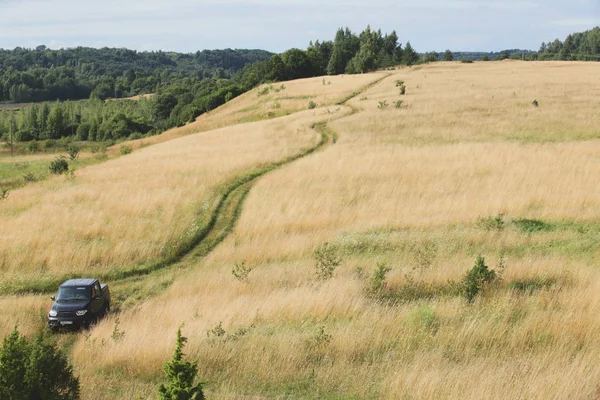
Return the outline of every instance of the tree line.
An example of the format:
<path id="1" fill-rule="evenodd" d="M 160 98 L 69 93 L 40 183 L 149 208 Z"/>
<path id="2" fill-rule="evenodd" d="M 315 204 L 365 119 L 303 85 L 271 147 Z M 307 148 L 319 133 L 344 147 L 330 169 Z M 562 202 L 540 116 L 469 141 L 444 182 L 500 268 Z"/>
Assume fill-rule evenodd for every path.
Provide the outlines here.
<path id="1" fill-rule="evenodd" d="M 600 27 L 596 27 L 588 31 L 569 34 L 563 42 L 558 39 L 546 43 L 542 43 L 539 52 L 539 59 L 546 60 L 571 60 L 594 61 L 600 61 Z"/>
<path id="2" fill-rule="evenodd" d="M 43 45 L 33 49 L 17 48 L 13 50 L 0 50 L 0 102 L 9 102 L 18 103 L 95 98 L 119 98 L 154 92 L 160 85 L 167 85 L 187 77 L 199 80 L 210 77 L 225 78 L 231 77 L 249 63 L 268 59 L 273 54 L 262 50 L 209 50 L 188 54 L 169 52 L 138 52 L 134 50 L 105 48 L 97 49 L 82 47 L 71 49 L 50 50 Z"/>

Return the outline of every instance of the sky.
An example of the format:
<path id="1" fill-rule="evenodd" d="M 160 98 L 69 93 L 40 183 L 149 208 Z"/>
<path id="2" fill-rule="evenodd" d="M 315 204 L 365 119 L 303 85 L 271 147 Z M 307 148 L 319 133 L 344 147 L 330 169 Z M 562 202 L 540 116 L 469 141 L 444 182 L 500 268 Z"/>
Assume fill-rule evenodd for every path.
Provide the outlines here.
<path id="1" fill-rule="evenodd" d="M 346 26 L 358 33 L 368 25 L 385 33 L 395 29 L 402 44 L 409 40 L 417 51 L 497 51 L 514 48 L 537 50 L 542 42 L 558 38 L 563 40 L 569 33 L 583 31 L 600 25 L 600 0 L 322 0 L 56 0 L 0 0 L 0 48 L 11 49 L 18 46 L 32 48 L 43 44 L 53 49 L 79 46 L 102 47 L 124 47 L 139 50 L 162 50 L 186 52 L 208 49 L 235 48 L 250 48 L 281 52 L 293 47 L 306 48 L 311 40 L 332 40 L 338 27 Z"/>

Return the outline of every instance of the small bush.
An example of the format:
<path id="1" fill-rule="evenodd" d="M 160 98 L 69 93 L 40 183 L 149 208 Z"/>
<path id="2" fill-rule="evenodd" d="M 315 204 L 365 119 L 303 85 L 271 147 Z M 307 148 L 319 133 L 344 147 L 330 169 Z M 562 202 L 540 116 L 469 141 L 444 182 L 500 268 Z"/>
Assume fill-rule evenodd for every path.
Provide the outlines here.
<path id="1" fill-rule="evenodd" d="M 462 281 L 462 291 L 463 295 L 470 303 L 474 301 L 475 297 L 488 285 L 492 283 L 497 279 L 497 275 L 495 271 L 490 269 L 485 265 L 485 261 L 483 257 L 479 256 L 474 267 L 466 273 Z"/>
<path id="2" fill-rule="evenodd" d="M 473 60 L 466 59 L 462 59 L 461 62 L 461 63 L 466 64 L 472 64 L 473 62 Z"/>
<path id="3" fill-rule="evenodd" d="M 405 95 L 406 93 L 406 87 L 405 85 L 401 85 L 400 88 L 400 95 Z"/>
<path id="4" fill-rule="evenodd" d="M 223 328 L 222 323 L 221 321 L 216 327 L 212 329 L 207 332 L 207 337 L 209 338 L 213 337 L 218 338 L 225 336 L 226 332 Z"/>
<path id="5" fill-rule="evenodd" d="M 500 213 L 493 217 L 481 217 L 477 219 L 476 226 L 484 230 L 491 231 L 495 230 L 498 231 L 502 231 L 505 227 L 504 214 Z"/>
<path id="6" fill-rule="evenodd" d="M 536 100 L 535 99 L 532 103 L 533 106 L 535 107 L 539 107 L 539 102 Z"/>
<path id="7" fill-rule="evenodd" d="M 69 169 L 69 165 L 66 159 L 61 157 L 58 157 L 50 163 L 49 169 L 52 174 L 60 175 L 68 171 Z"/>
<path id="8" fill-rule="evenodd" d="M 75 144 L 71 144 L 70 146 L 69 144 L 68 151 L 69 157 L 72 161 L 73 160 L 77 159 L 80 152 L 80 148 L 76 145 Z"/>
<path id="9" fill-rule="evenodd" d="M 252 270 L 252 268 L 246 266 L 244 261 L 240 262 L 242 263 L 236 263 L 233 269 L 232 270 L 232 274 L 236 280 L 237 280 L 241 282 L 246 282 L 250 273 Z"/>
<path id="10" fill-rule="evenodd" d="M 281 105 L 279 101 L 275 101 L 272 106 L 273 109 L 280 109 L 281 107 Z"/>
<path id="11" fill-rule="evenodd" d="M 38 151 L 39 149 L 39 144 L 35 140 L 28 143 L 27 148 L 29 152 L 34 153 Z"/>
<path id="12" fill-rule="evenodd" d="M 257 96 L 264 96 L 270 93 L 270 87 L 268 86 L 262 87 L 264 88 L 259 89 Z"/>
<path id="13" fill-rule="evenodd" d="M 326 280 L 331 279 L 335 270 L 341 263 L 341 256 L 338 255 L 337 249 L 328 243 L 325 243 L 316 249 L 313 255 L 315 260 L 315 266 L 317 277 L 321 280 Z"/>
<path id="14" fill-rule="evenodd" d="M 378 109 L 382 110 L 386 109 L 389 105 L 387 101 L 388 100 L 384 100 L 384 101 L 379 102 L 378 107 Z"/>
<path id="15" fill-rule="evenodd" d="M 120 154 L 123 155 L 127 155 L 131 153 L 132 153 L 133 150 L 131 146 L 123 145 L 120 148 Z"/>
<path id="16" fill-rule="evenodd" d="M 91 153 L 102 153 L 106 152 L 107 148 L 107 146 L 103 143 L 94 143 L 90 145 L 90 149 Z"/>
<path id="17" fill-rule="evenodd" d="M 311 100 L 308 104 L 308 109 L 311 110 L 309 109 L 314 109 L 318 106 L 315 102 Z"/>
<path id="18" fill-rule="evenodd" d="M 395 108 L 399 109 L 403 107 L 403 105 L 404 101 L 402 100 L 397 100 L 395 103 Z"/>
<path id="19" fill-rule="evenodd" d="M 28 174 L 24 174 L 23 177 L 24 182 L 28 183 L 35 182 L 37 181 L 37 177 L 32 173 L 26 173 Z"/>
<path id="20" fill-rule="evenodd" d="M 402 80 L 397 80 L 395 81 L 396 87 L 400 87 L 405 85 L 403 84 L 406 83 Z"/>
<path id="21" fill-rule="evenodd" d="M 486 62 L 490 61 L 489 57 L 488 55 L 484 55 L 482 58 L 482 61 Z"/>
<path id="22" fill-rule="evenodd" d="M 369 293 L 373 295 L 381 293 L 385 289 L 386 285 L 386 277 L 387 273 L 391 271 L 385 262 L 379 262 L 376 269 L 373 274 L 369 283 L 369 287 L 368 289 Z"/>
<path id="23" fill-rule="evenodd" d="M 181 336 L 181 328 L 178 328 L 177 335 L 176 348 L 173 356 L 171 360 L 163 365 L 163 370 L 168 381 L 167 385 L 162 384 L 159 386 L 158 395 L 159 400 L 205 400 L 201 383 L 194 384 L 198 370 L 198 362 L 183 361 L 183 348 L 188 338 Z"/>
<path id="24" fill-rule="evenodd" d="M 10 192 L 10 190 L 5 188 L 0 188 L 0 200 L 4 200 L 5 199 L 9 196 Z"/>

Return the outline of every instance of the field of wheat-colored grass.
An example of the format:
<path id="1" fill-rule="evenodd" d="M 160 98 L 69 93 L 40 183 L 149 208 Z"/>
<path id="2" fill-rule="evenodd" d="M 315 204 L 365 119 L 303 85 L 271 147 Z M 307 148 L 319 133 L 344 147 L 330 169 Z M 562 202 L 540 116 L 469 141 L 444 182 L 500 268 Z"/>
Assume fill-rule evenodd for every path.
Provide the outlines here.
<path id="1" fill-rule="evenodd" d="M 230 101 L 217 109 L 198 117 L 196 121 L 185 126 L 171 129 L 159 135 L 143 139 L 127 142 L 131 146 L 136 147 L 159 143 L 195 133 L 208 131 L 236 124 L 276 118 L 307 109 L 310 101 L 321 107 L 335 104 L 380 77 L 383 73 L 360 75 L 343 75 L 320 78 L 310 78 L 280 83 L 264 84 Z M 114 151 L 118 150 L 118 146 L 114 146 Z"/>
<path id="2" fill-rule="evenodd" d="M 81 170 L 74 182 L 51 180 L 22 189 L 0 204 L 0 249 L 5 253 L 2 279 L 20 274 L 57 274 L 73 268 L 112 268 L 157 255 L 163 245 L 181 233 L 203 199 L 209 199 L 219 185 L 242 171 L 295 154 L 320 140 L 310 125 L 324 119 L 339 136 L 336 143 L 261 177 L 252 187 L 234 231 L 208 256 L 166 276 L 149 278 L 161 289 L 104 320 L 85 335 L 63 337 L 82 383 L 84 400 L 155 398 L 163 362 L 171 358 L 177 328 L 183 324 L 186 358 L 199 361 L 199 377 L 209 398 L 409 399 L 594 399 L 600 396 L 600 269 L 600 185 L 599 71 L 595 64 L 562 62 L 528 63 L 509 61 L 471 64 L 443 63 L 400 69 L 350 100 L 347 107 L 335 106 L 274 118 L 305 107 L 310 99 L 320 104 L 335 103 L 385 74 L 318 78 L 284 83 L 285 88 L 259 96 L 260 87 L 174 133 L 166 133 L 158 144 L 110 162 Z M 48 302 L 44 296 L 0 297 L 0 319 L 14 321 L 28 335 L 40 327 Z M 459 282 L 481 254 L 488 265 L 502 276 L 470 305 L 460 293 Z M 313 251 L 328 241 L 343 260 L 329 281 L 317 279 Z M 374 291 L 373 276 L 378 264 L 390 267 L 383 286 Z M 271 120 L 224 128 L 170 141 L 193 132 L 264 118 Z M 245 281 L 236 280 L 231 270 L 242 263 L 252 269 Z M 13 261 L 12 254 L 36 261 L 30 265 Z M 407 93 L 400 95 L 396 80 L 405 81 Z M 78 241 L 80 230 L 97 239 Z M 100 264 L 86 263 L 94 255 Z"/>
<path id="3" fill-rule="evenodd" d="M 328 123 L 340 136 L 336 145 L 265 176 L 252 188 L 235 231 L 209 256 L 177 280 L 164 293 L 118 316 L 123 338 L 114 340 L 115 317 L 103 321 L 87 338 L 80 337 L 73 349 L 73 360 L 87 387 L 85 399 L 153 397 L 162 375 L 160 364 L 171 356 L 176 329 L 184 322 L 183 333 L 190 339 L 184 353 L 199 362 L 199 374 L 211 399 L 247 398 L 520 399 L 594 399 L 600 395 L 599 339 L 600 279 L 597 260 L 600 255 L 600 191 L 596 178 L 600 172 L 600 131 L 597 125 L 600 71 L 593 64 L 500 62 L 467 64 L 445 63 L 400 70 L 349 102 L 358 112 Z M 489 266 L 503 272 L 501 280 L 470 304 L 457 292 L 457 284 L 480 254 Z M 316 278 L 313 250 L 329 241 L 343 258 L 332 279 L 322 282 Z M 376 264 L 384 262 L 390 268 L 381 297 L 369 293 Z M 246 282 L 235 280 L 231 269 L 243 262 L 252 269 Z M 408 93 L 401 97 L 394 81 L 404 80 Z M 405 101 L 399 109 L 394 106 L 396 100 Z M 111 387 L 100 395 L 98 388 Z"/>
<path id="4" fill-rule="evenodd" d="M 0 205 L 0 267 L 3 282 L 14 277 L 57 275 L 70 273 L 87 274 L 104 270 L 125 267 L 141 261 L 157 259 L 165 247 L 178 241 L 193 224 L 198 215 L 215 201 L 219 186 L 251 169 L 300 153 L 318 142 L 321 138 L 309 125 L 324 112 L 329 116 L 326 109 L 306 111 L 281 119 L 237 126 L 191 136 L 135 151 L 131 154 L 102 164 L 77 171 L 75 179 L 68 181 L 59 177 L 14 191 Z M 332 115 L 345 112 L 339 108 L 330 111 Z"/>

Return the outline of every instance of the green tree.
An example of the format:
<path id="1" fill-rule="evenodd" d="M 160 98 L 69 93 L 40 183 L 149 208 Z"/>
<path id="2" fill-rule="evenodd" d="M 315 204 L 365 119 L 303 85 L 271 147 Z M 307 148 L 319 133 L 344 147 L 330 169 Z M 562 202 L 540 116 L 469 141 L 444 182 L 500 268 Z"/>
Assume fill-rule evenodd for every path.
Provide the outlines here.
<path id="1" fill-rule="evenodd" d="M 40 334 L 30 344 L 16 329 L 4 339 L 0 353 L 0 399 L 5 400 L 78 400 L 80 395 L 79 380 L 73 374 L 72 368 L 63 354 L 57 351 L 55 345 L 45 340 L 44 336 Z"/>
<path id="2" fill-rule="evenodd" d="M 8 400 L 23 400 L 28 399 L 29 392 L 27 384 L 24 378 L 27 371 L 27 362 L 30 351 L 29 346 L 25 338 L 20 335 L 18 331 L 14 328 L 13 332 L 4 338 L 0 352 L 0 398 Z"/>
<path id="3" fill-rule="evenodd" d="M 80 393 L 79 379 L 74 376 L 72 368 L 69 364 L 65 356 L 56 349 L 55 345 L 45 340 L 43 335 L 37 335 L 32 344 L 28 360 L 27 369 L 24 380 L 28 386 L 29 394 L 29 400 L 75 400 L 79 399 Z"/>
<path id="4" fill-rule="evenodd" d="M 49 138 L 54 139 L 58 139 L 67 134 L 67 119 L 64 108 L 60 103 L 56 103 L 52 108 L 48 116 L 47 125 L 47 130 L 49 134 Z"/>
<path id="5" fill-rule="evenodd" d="M 408 66 L 410 66 L 418 62 L 420 58 L 418 53 L 414 50 L 410 42 L 407 42 L 405 47 L 403 51 L 402 62 Z"/>
<path id="6" fill-rule="evenodd" d="M 198 369 L 197 362 L 188 362 L 183 360 L 183 348 L 187 339 L 181 335 L 181 327 L 177 332 L 177 338 L 175 351 L 172 359 L 163 365 L 163 369 L 168 380 L 168 385 L 161 384 L 159 387 L 159 400 L 204 400 L 204 396 L 201 383 L 194 385 Z"/>
<path id="7" fill-rule="evenodd" d="M 282 81 L 286 79 L 286 72 L 285 65 L 280 55 L 276 54 L 271 57 L 269 61 L 269 65 L 270 69 L 269 74 L 269 80 Z"/>
<path id="8" fill-rule="evenodd" d="M 293 79 L 306 78 L 312 76 L 312 66 L 311 62 L 309 58 L 305 52 L 299 49 L 290 49 L 283 53 L 281 57 L 285 67 L 287 79 Z"/>
<path id="9" fill-rule="evenodd" d="M 453 54 L 449 49 L 444 52 L 443 59 L 445 61 L 453 61 L 454 57 L 453 58 Z"/>

